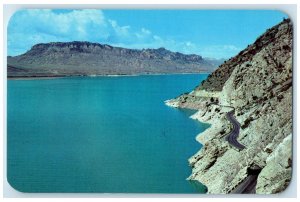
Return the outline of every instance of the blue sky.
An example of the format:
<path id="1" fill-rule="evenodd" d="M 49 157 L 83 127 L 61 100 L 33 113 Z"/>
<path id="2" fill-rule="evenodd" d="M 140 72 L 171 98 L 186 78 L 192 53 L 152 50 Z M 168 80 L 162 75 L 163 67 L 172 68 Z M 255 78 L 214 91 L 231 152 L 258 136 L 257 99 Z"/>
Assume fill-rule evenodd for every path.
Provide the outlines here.
<path id="1" fill-rule="evenodd" d="M 11 17 L 8 27 L 8 55 L 18 55 L 23 53 L 30 49 L 33 44 L 62 41 L 86 41 L 102 43 L 123 47 L 140 49 L 145 48 L 155 48 L 164 47 L 170 50 L 189 54 L 193 53 L 198 54 L 204 57 L 223 58 L 228 58 L 233 56 L 250 44 L 267 29 L 280 22 L 287 15 L 279 11 L 271 10 L 95 10 L 91 9 L 79 10 L 59 10 L 39 9 L 19 10 Z"/>

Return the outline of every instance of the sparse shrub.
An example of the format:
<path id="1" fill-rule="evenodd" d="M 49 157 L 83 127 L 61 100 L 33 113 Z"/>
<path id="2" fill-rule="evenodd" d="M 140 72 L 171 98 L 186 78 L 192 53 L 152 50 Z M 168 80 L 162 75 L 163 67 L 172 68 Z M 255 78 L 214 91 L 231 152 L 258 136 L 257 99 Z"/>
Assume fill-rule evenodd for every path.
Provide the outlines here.
<path id="1" fill-rule="evenodd" d="M 279 102 L 284 98 L 283 95 L 279 95 L 278 94 L 277 99 Z"/>
<path id="2" fill-rule="evenodd" d="M 240 127 L 243 129 L 244 129 L 250 125 L 248 124 L 252 123 L 250 122 L 254 120 L 253 117 L 251 117 L 247 118 L 244 122 L 244 124 Z"/>
<path id="3" fill-rule="evenodd" d="M 285 44 L 282 48 L 285 50 L 290 51 L 291 50 L 290 46 L 286 45 Z"/>
<path id="4" fill-rule="evenodd" d="M 220 132 L 221 136 L 222 135 L 226 133 L 224 129 L 221 131 Z"/>

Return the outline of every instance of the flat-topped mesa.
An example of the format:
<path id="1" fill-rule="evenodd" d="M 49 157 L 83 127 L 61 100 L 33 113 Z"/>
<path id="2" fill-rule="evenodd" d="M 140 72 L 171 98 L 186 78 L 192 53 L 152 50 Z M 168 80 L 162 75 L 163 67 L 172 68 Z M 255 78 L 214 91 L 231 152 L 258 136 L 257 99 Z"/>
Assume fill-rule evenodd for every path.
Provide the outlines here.
<path id="1" fill-rule="evenodd" d="M 101 51 L 106 50 L 114 51 L 116 53 L 120 55 L 130 55 L 141 58 L 152 58 L 152 59 L 156 58 L 163 59 L 163 58 L 168 59 L 179 59 L 187 61 L 196 62 L 200 62 L 204 60 L 201 56 L 193 54 L 184 54 L 177 52 L 173 52 L 166 49 L 162 47 L 155 49 L 144 49 L 140 50 L 136 49 L 131 49 L 118 47 L 114 47 L 110 45 L 105 44 L 95 43 L 84 41 L 74 41 L 72 42 L 60 42 L 40 43 L 33 46 L 26 54 L 34 54 L 43 52 L 48 51 L 54 51 L 52 52 L 62 51 L 60 52 L 69 51 L 75 53 L 101 53 Z"/>
<path id="2" fill-rule="evenodd" d="M 260 193 L 277 193 L 285 190 L 291 180 L 292 162 L 291 150 L 292 146 L 292 60 L 293 29 L 292 23 L 288 18 L 277 25 L 269 29 L 254 42 L 236 56 L 225 62 L 204 81 L 190 93 L 186 93 L 173 100 L 168 100 L 169 104 L 178 107 L 194 108 L 199 111 L 191 117 L 202 122 L 209 122 L 212 126 L 195 138 L 203 145 L 202 149 L 188 160 L 192 168 L 192 173 L 189 179 L 199 181 L 207 186 L 208 192 L 217 194 L 235 192 L 239 190 Z M 222 106 L 230 106 L 235 109 L 232 115 L 240 125 L 239 136 L 236 140 L 246 147 L 239 151 L 230 145 L 225 138 L 233 128 L 226 116 L 230 109 Z M 249 171 L 252 165 L 260 167 L 262 171 L 254 176 Z M 249 179 L 254 180 L 251 184 L 257 183 L 253 188 L 245 187 Z"/>
<path id="3" fill-rule="evenodd" d="M 201 56 L 193 54 L 186 54 L 170 51 L 164 48 L 152 49 L 143 49 L 141 50 L 116 47 L 105 44 L 75 41 L 73 42 L 56 42 L 36 44 L 28 51 L 21 55 L 7 58 L 8 64 L 8 76 L 33 76 L 42 74 L 51 76 L 54 75 L 84 75 L 129 74 L 145 74 L 168 73 L 191 73 L 212 72 L 217 66 L 216 61 L 203 59 Z"/>

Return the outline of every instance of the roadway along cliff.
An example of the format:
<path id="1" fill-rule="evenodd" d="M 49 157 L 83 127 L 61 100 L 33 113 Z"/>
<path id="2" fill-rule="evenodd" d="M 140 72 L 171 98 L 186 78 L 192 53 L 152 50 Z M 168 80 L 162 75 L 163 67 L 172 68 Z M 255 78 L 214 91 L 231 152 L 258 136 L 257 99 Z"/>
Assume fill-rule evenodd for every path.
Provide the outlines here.
<path id="1" fill-rule="evenodd" d="M 197 120 L 212 124 L 209 128 L 195 138 L 204 146 L 188 160 L 193 172 L 188 179 L 198 181 L 207 186 L 208 192 L 216 194 L 225 193 L 277 193 L 285 190 L 291 180 L 293 159 L 292 158 L 292 79 L 292 60 L 293 28 L 292 23 L 289 19 L 285 19 L 280 23 L 267 30 L 253 43 L 234 57 L 225 62 L 197 87 L 192 92 L 183 94 L 176 98 L 166 101 L 167 105 L 174 107 L 189 108 L 199 110 L 191 117 Z M 255 166 L 259 168 L 259 172 L 253 174 L 251 170 Z"/>
<path id="2" fill-rule="evenodd" d="M 240 150 L 242 150 L 246 147 L 245 146 L 238 142 L 237 138 L 238 138 L 239 133 L 240 129 L 240 125 L 238 121 L 234 118 L 234 111 L 235 110 L 231 111 L 226 114 L 226 118 L 230 121 L 233 126 L 233 128 L 231 132 L 227 135 L 225 139 L 233 146 Z"/>

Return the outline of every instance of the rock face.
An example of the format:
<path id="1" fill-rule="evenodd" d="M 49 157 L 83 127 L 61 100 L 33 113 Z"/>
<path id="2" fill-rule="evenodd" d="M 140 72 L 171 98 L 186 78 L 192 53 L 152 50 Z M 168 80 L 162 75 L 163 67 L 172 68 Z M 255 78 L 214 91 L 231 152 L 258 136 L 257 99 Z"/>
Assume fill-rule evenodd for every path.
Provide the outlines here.
<path id="1" fill-rule="evenodd" d="M 284 21 L 268 30 L 251 45 L 234 57 L 224 63 L 193 91 L 166 102 L 169 106 L 192 108 L 199 111 L 191 117 L 200 121 L 212 124 L 210 128 L 197 136 L 197 140 L 203 145 L 202 149 L 188 160 L 192 168 L 192 173 L 189 179 L 197 180 L 206 185 L 209 193 L 230 193 L 244 181 L 249 175 L 249 168 L 254 165 L 258 166 L 262 169 L 258 175 L 255 193 L 277 193 L 285 190 L 291 180 L 292 164 L 292 29 L 292 23 L 288 18 Z M 225 105 L 235 108 L 235 117 L 241 126 L 238 141 L 247 147 L 242 150 L 238 150 L 228 143 L 224 138 L 232 129 L 232 125 L 226 118 L 226 113 L 231 110 Z"/>
<path id="2" fill-rule="evenodd" d="M 60 75 L 85 75 L 126 74 L 169 73 L 187 73 L 210 72 L 216 69 L 218 61 L 214 60 L 207 60 L 198 55 L 193 54 L 187 55 L 176 52 L 172 52 L 164 48 L 154 49 L 144 49 L 142 50 L 128 49 L 95 43 L 83 42 L 71 42 L 65 43 L 57 42 L 55 43 L 40 44 L 34 45 L 27 53 L 17 56 L 7 58 L 8 64 L 8 76 L 39 76 L 47 75 L 51 76 Z"/>

